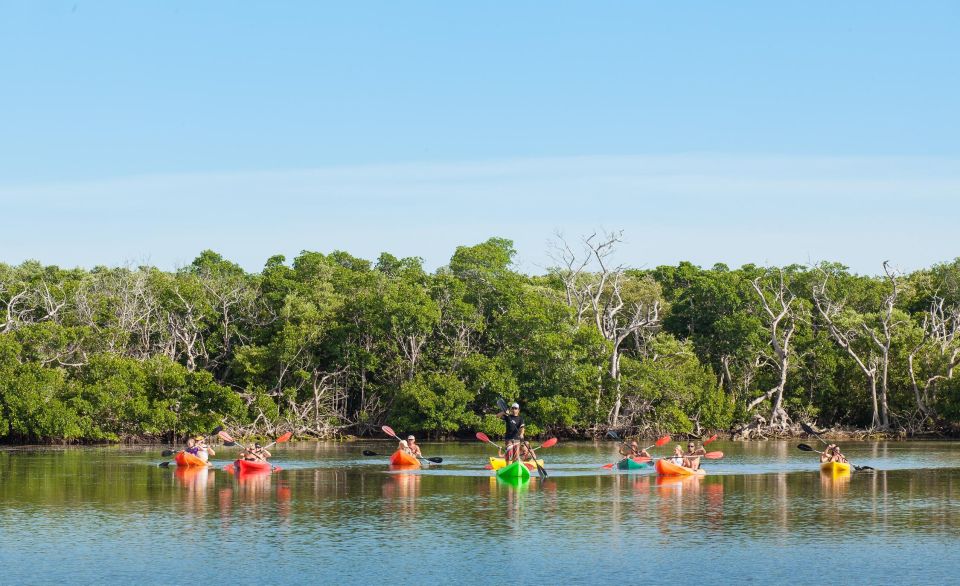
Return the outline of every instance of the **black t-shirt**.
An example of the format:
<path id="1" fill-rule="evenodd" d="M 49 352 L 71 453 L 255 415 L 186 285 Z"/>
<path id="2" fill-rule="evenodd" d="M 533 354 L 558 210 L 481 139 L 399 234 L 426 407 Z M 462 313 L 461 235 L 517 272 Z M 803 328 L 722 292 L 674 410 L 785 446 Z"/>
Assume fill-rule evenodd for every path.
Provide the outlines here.
<path id="1" fill-rule="evenodd" d="M 519 439 L 520 430 L 524 425 L 523 417 L 519 415 L 506 415 L 504 418 L 506 426 L 505 440 Z"/>

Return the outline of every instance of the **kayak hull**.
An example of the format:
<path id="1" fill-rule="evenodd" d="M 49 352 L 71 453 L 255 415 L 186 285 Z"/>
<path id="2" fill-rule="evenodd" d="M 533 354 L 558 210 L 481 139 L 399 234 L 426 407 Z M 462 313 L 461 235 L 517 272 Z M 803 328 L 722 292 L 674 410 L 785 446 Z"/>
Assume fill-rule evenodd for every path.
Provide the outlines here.
<path id="1" fill-rule="evenodd" d="M 831 462 L 823 462 L 820 467 L 822 472 L 835 475 L 850 473 L 851 467 L 849 463 Z"/>
<path id="2" fill-rule="evenodd" d="M 266 472 L 271 470 L 272 466 L 268 461 L 263 461 L 235 460 L 234 465 L 236 470 L 243 473 L 248 472 Z"/>
<path id="3" fill-rule="evenodd" d="M 183 451 L 179 451 L 174 458 L 178 467 L 207 467 L 209 463 L 195 455 Z"/>
<path id="4" fill-rule="evenodd" d="M 617 468 L 621 470 L 636 470 L 645 469 L 650 467 L 650 463 L 647 461 L 639 462 L 631 458 L 627 458 L 622 460 L 617 463 Z"/>
<path id="5" fill-rule="evenodd" d="M 702 469 L 694 470 L 675 464 L 664 459 L 660 459 L 656 461 L 655 467 L 658 475 L 663 476 L 687 476 L 704 475 L 706 472 Z"/>
<path id="6" fill-rule="evenodd" d="M 506 466 L 506 462 L 504 458 L 491 457 L 489 458 L 490 466 L 493 470 L 498 470 Z M 523 464 L 529 469 L 527 470 L 532 470 L 536 468 L 536 464 L 532 461 L 528 461 Z M 542 459 L 539 459 L 535 461 L 543 468 L 544 462 Z"/>
<path id="7" fill-rule="evenodd" d="M 519 461 L 515 461 L 504 467 L 496 471 L 497 477 L 503 479 L 510 479 L 529 480 L 530 476 L 530 472 L 528 468 L 523 465 Z"/>
<path id="8" fill-rule="evenodd" d="M 414 456 L 402 450 L 398 450 L 390 457 L 390 464 L 394 466 L 411 468 L 412 467 L 419 468 L 421 464 L 419 460 Z"/>

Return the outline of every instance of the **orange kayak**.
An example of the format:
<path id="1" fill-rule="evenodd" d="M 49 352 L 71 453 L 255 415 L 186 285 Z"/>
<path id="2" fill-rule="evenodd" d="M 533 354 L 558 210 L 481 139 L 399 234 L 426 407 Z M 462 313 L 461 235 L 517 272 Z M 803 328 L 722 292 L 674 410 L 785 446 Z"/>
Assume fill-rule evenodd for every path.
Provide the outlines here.
<path id="1" fill-rule="evenodd" d="M 706 473 L 703 469 L 693 470 L 673 463 L 665 459 L 660 459 L 656 461 L 655 467 L 658 475 L 665 476 L 684 476 L 703 475 Z"/>
<path id="2" fill-rule="evenodd" d="M 181 451 L 176 454 L 175 459 L 177 466 L 186 467 L 195 466 L 208 467 L 208 462 L 203 460 L 197 456 L 183 451 Z"/>
<path id="3" fill-rule="evenodd" d="M 390 457 L 390 464 L 394 466 L 411 467 L 420 467 L 420 462 L 416 457 L 402 450 L 398 450 Z"/>

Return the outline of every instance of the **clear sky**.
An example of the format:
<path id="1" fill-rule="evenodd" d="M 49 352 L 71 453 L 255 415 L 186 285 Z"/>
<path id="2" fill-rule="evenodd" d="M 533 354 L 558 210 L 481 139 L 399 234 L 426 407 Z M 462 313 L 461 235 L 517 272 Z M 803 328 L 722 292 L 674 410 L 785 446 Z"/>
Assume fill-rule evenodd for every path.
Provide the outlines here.
<path id="1" fill-rule="evenodd" d="M 558 230 L 571 238 L 598 229 L 624 229 L 620 261 L 646 267 L 689 260 L 702 265 L 837 260 L 861 272 L 878 273 L 883 259 L 908 270 L 960 256 L 960 43 L 958 2 L 372 2 L 0 1 L 0 262 L 17 263 L 29 258 L 67 266 L 149 261 L 165 269 L 187 263 L 203 248 L 211 248 L 255 271 L 271 255 L 340 249 L 372 259 L 382 251 L 423 257 L 430 268 L 446 263 L 456 246 L 499 236 L 515 239 L 522 269 L 536 273 L 549 263 L 547 243 Z"/>

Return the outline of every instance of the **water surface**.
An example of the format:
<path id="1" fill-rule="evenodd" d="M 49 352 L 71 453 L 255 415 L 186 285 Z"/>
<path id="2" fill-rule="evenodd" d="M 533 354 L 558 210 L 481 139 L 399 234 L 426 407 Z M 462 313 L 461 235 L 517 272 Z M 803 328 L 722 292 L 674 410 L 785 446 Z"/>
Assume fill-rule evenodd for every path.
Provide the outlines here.
<path id="1" fill-rule="evenodd" d="M 611 443 L 563 443 L 542 453 L 550 477 L 516 486 L 498 481 L 483 467 L 491 451 L 481 444 L 425 444 L 424 454 L 444 457 L 444 464 L 419 471 L 390 471 L 386 463 L 392 442 L 286 444 L 274 450 L 278 473 L 237 478 L 221 469 L 233 454 L 225 447 L 210 471 L 157 467 L 163 447 L 0 448 L 0 583 L 194 583 L 198 580 L 237 584 L 314 583 L 348 584 L 441 582 L 484 583 L 524 580 L 546 583 L 734 582 L 950 583 L 960 556 L 960 476 L 958 444 L 943 442 L 844 443 L 844 451 L 853 462 L 879 469 L 835 478 L 820 474 L 815 457 L 796 449 L 797 442 L 712 443 L 709 448 L 725 451 L 724 460 L 705 462 L 707 477 L 682 480 L 659 479 L 648 471 L 608 471 L 599 466 L 613 460 Z M 381 457 L 363 457 L 363 448 L 380 452 Z"/>

